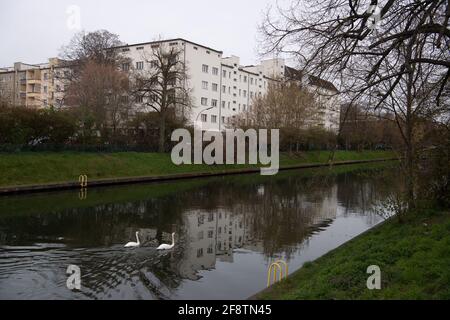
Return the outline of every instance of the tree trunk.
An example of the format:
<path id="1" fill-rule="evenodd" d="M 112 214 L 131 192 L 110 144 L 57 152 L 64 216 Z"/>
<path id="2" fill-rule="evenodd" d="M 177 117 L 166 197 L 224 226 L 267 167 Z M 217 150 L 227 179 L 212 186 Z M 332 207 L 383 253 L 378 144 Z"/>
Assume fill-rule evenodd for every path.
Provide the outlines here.
<path id="1" fill-rule="evenodd" d="M 160 115 L 159 135 L 159 145 L 158 152 L 160 153 L 164 153 L 165 151 L 165 143 L 166 125 L 166 119 L 165 112 L 161 112 Z"/>

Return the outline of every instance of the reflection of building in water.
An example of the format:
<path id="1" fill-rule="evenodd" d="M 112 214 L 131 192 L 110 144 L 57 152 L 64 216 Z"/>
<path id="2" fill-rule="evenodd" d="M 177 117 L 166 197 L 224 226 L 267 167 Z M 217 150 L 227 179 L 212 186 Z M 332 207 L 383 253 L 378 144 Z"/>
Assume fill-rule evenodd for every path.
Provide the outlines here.
<path id="1" fill-rule="evenodd" d="M 335 219 L 337 215 L 338 205 L 337 195 L 338 193 L 338 184 L 334 184 L 327 190 L 322 192 L 321 197 L 321 201 L 313 201 L 315 202 L 308 201 L 300 202 L 305 205 L 305 209 L 308 208 L 313 211 L 321 214 L 313 214 L 311 224 L 319 224 L 325 220 L 330 220 Z"/>
<path id="2" fill-rule="evenodd" d="M 233 262 L 233 249 L 243 247 L 246 228 L 244 214 L 234 214 L 229 211 L 222 209 L 217 209 L 213 211 L 208 211 L 200 210 L 188 212 L 185 217 L 186 239 L 187 247 L 185 251 L 185 255 L 180 269 L 183 275 L 192 278 L 196 278 L 196 270 L 214 269 L 217 257 L 220 261 L 229 262 Z"/>
<path id="3" fill-rule="evenodd" d="M 265 196 L 266 191 L 263 186 L 259 188 L 257 194 L 266 200 L 250 204 L 234 204 L 232 208 L 222 208 L 209 210 L 203 209 L 187 212 L 184 217 L 185 239 L 186 246 L 180 266 L 180 271 L 183 277 L 194 279 L 198 279 L 197 270 L 207 270 L 215 268 L 216 260 L 224 262 L 233 262 L 233 249 L 241 248 L 262 253 L 267 253 L 267 239 L 271 237 L 263 233 L 268 230 L 283 232 L 283 239 L 275 249 L 283 250 L 283 246 L 295 246 L 304 240 L 309 227 L 327 220 L 335 219 L 337 212 L 337 186 L 334 185 L 326 190 L 321 189 L 308 194 L 297 194 L 293 197 L 288 195 L 284 198 L 273 199 Z M 278 220 L 274 221 L 272 216 L 267 214 L 264 201 L 274 201 L 280 205 L 274 214 L 278 216 Z M 274 238 L 279 239 L 277 232 L 273 232 Z"/>

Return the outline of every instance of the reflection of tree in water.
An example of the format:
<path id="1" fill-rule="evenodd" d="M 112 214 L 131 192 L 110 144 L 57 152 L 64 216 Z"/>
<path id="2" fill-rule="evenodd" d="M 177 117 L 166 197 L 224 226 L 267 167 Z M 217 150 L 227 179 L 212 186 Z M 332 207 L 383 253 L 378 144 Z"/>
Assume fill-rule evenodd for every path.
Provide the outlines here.
<path id="1" fill-rule="evenodd" d="M 374 200 L 384 197 L 394 186 L 392 180 L 387 182 L 385 175 L 376 172 L 371 175 L 362 174 L 320 175 L 307 178 L 291 175 L 278 179 L 233 179 L 217 179 L 203 187 L 158 198 L 150 196 L 142 200 L 119 203 L 110 203 L 87 208 L 70 209 L 56 212 L 0 218 L 2 227 L 0 245 L 28 245 L 38 242 L 61 242 L 72 248 L 85 248 L 75 255 L 71 254 L 71 263 L 80 264 L 85 272 L 82 277 L 88 289 L 86 294 L 92 297 L 100 297 L 114 288 L 129 288 L 136 296 L 151 293 L 152 297 L 163 299 L 171 296 L 171 292 L 180 285 L 182 279 L 198 279 L 197 271 L 214 268 L 217 259 L 233 261 L 233 249 L 244 248 L 262 253 L 268 258 L 284 255 L 287 260 L 307 241 L 314 231 L 329 225 L 336 216 L 339 203 L 348 210 L 348 214 L 368 211 Z M 177 245 L 174 251 L 169 253 L 158 253 L 153 249 L 160 243 L 170 241 L 170 232 L 177 232 Z M 143 247 L 133 251 L 127 251 L 122 248 L 123 244 L 134 239 L 136 229 L 142 232 Z"/>

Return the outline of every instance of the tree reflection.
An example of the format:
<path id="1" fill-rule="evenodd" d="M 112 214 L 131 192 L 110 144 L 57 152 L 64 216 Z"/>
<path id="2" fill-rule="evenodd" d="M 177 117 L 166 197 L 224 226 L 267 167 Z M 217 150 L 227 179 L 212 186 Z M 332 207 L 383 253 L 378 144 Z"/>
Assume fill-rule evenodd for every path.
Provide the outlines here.
<path id="1" fill-rule="evenodd" d="M 138 200 L 102 204 L 84 208 L 75 208 L 25 215 L 0 217 L 0 251 L 9 252 L 9 259 L 14 259 L 20 247 L 38 247 L 49 254 L 36 257 L 32 251 L 20 254 L 48 265 L 50 270 L 60 270 L 64 262 L 80 265 L 83 271 L 84 294 L 91 298 L 113 297 L 124 290 L 135 298 L 169 299 L 184 279 L 197 280 L 201 277 L 199 271 L 215 269 L 217 262 L 232 263 L 236 249 L 262 253 L 268 260 L 278 256 L 289 260 L 310 238 L 331 224 L 338 214 L 373 216 L 373 205 L 398 187 L 394 174 L 390 170 L 349 173 L 338 175 L 324 174 L 323 170 L 314 175 L 304 177 L 294 172 L 277 178 L 257 179 L 235 177 L 214 179 L 202 186 L 193 189 L 180 191 L 161 197 L 146 196 Z M 176 232 L 177 245 L 172 252 L 158 252 L 154 249 L 162 242 L 169 242 L 171 232 Z M 136 231 L 140 231 L 143 246 L 135 250 L 125 250 L 122 245 L 132 240 Z M 137 190 L 143 186 L 131 186 L 128 191 Z M 63 245 L 55 249 L 54 244 Z"/>

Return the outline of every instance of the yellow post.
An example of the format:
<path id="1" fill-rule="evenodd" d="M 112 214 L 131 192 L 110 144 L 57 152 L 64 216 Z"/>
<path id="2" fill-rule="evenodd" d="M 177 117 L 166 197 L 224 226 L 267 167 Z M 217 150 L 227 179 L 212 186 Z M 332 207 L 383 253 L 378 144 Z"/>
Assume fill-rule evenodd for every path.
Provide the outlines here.
<path id="1" fill-rule="evenodd" d="M 88 186 L 88 176 L 86 175 L 80 175 L 79 178 L 79 182 L 81 187 L 83 188 Z"/>
<path id="2" fill-rule="evenodd" d="M 280 277 L 282 277 L 282 270 L 281 266 L 277 263 L 272 263 L 269 268 L 268 272 L 267 283 L 267 287 L 270 287 L 271 283 L 271 275 L 273 275 L 273 284 L 277 282 L 278 278 L 278 270 L 280 273 Z M 280 279 L 281 281 L 281 278 Z"/>
<path id="3" fill-rule="evenodd" d="M 285 270 L 284 277 L 285 278 L 289 277 L 288 276 L 288 265 L 285 261 L 281 260 L 277 260 L 279 261 L 276 261 L 276 263 L 281 264 L 284 266 L 284 272 Z"/>
<path id="4" fill-rule="evenodd" d="M 278 260 L 270 265 L 268 272 L 267 281 L 267 287 L 270 287 L 271 284 L 275 284 L 277 282 L 287 278 L 288 276 L 288 266 L 286 262 L 282 260 Z M 273 283 L 271 281 L 271 275 L 273 279 Z M 283 265 L 285 269 L 283 269 L 281 265 Z"/>

